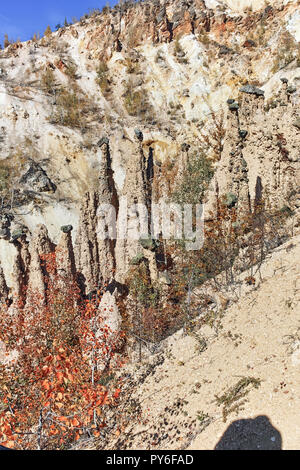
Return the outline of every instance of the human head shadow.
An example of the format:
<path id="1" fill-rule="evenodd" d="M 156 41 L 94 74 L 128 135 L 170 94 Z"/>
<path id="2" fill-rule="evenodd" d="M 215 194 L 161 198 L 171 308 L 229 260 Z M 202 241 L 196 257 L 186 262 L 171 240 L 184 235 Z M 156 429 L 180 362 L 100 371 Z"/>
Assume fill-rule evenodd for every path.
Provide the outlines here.
<path id="1" fill-rule="evenodd" d="M 235 421 L 228 427 L 219 441 L 215 446 L 215 450 L 281 450 L 282 442 L 281 434 L 271 423 L 268 417 L 264 415 L 260 415 L 253 419 L 242 419 Z"/>

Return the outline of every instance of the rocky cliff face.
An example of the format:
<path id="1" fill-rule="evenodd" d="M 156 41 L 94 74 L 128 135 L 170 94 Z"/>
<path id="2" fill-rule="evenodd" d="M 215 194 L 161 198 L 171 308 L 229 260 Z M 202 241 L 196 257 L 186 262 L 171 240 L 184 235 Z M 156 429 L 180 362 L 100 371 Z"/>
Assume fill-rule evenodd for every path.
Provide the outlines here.
<path id="1" fill-rule="evenodd" d="M 225 135 L 223 152 L 214 177 L 213 183 L 216 200 L 219 194 L 232 193 L 238 197 L 238 204 L 246 206 L 246 210 L 254 209 L 255 205 L 263 198 L 267 206 L 280 209 L 287 205 L 293 210 L 299 210 L 299 156 L 300 134 L 297 127 L 298 115 L 297 99 L 293 96 L 297 89 L 288 85 L 287 79 L 282 78 L 282 86 L 270 109 L 265 104 L 263 91 L 254 86 L 245 86 L 240 89 L 239 104 L 233 100 L 228 99 L 227 131 Z M 212 201 L 214 197 L 208 196 L 208 201 Z"/>
<path id="2" fill-rule="evenodd" d="M 187 151 L 192 155 L 201 148 L 214 163 L 215 174 L 206 197 L 207 209 L 214 211 L 218 200 L 224 193 L 234 195 L 242 209 L 251 210 L 261 197 L 272 207 L 288 207 L 297 214 L 299 207 L 299 154 L 300 134 L 299 113 L 300 87 L 299 8 L 296 1 L 275 1 L 266 6 L 262 2 L 176 1 L 170 2 L 155 1 L 120 5 L 99 15 L 87 18 L 40 40 L 14 44 L 0 52 L 0 174 L 2 193 L 0 256 L 3 272 L 0 283 L 2 299 L 7 299 L 9 285 L 13 297 L 19 297 L 25 285 L 42 293 L 44 289 L 39 254 L 56 251 L 60 270 L 65 276 L 75 276 L 86 295 L 95 290 L 99 284 L 123 283 L 131 260 L 142 250 L 137 240 L 103 239 L 103 204 L 111 204 L 120 228 L 124 215 L 119 206 L 126 197 L 128 204 L 141 203 L 150 208 L 152 199 L 167 193 L 167 182 L 162 170 L 166 160 L 178 167 L 179 175 L 186 163 Z M 151 250 L 143 250 L 151 267 L 152 279 L 159 278 Z M 216 119 L 224 131 L 215 146 Z M 130 213 L 123 222 L 134 224 L 138 214 Z"/>

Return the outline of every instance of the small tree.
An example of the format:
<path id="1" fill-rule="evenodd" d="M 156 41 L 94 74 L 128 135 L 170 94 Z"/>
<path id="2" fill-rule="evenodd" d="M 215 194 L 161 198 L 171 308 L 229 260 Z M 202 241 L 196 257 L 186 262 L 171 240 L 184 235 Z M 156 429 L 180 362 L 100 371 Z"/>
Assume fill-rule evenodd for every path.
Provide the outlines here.
<path id="1" fill-rule="evenodd" d="M 187 167 L 184 172 L 182 180 L 177 190 L 174 191 L 171 197 L 174 201 L 180 204 L 188 203 L 191 204 L 198 204 L 202 201 L 204 194 L 213 175 L 213 170 L 211 162 L 206 157 L 202 151 L 197 154 L 196 153 L 187 161 Z"/>
<path id="2" fill-rule="evenodd" d="M 111 390 L 101 384 L 102 369 L 97 365 L 112 358 L 114 346 L 108 329 L 97 316 L 97 305 L 82 302 L 76 283 L 70 279 L 60 277 L 57 272 L 55 257 L 53 253 L 41 258 L 45 274 L 46 298 L 42 298 L 36 292 L 31 295 L 30 307 L 20 308 L 12 315 L 8 314 L 5 308 L 0 313 L 0 339 L 5 345 L 8 356 L 14 350 L 15 359 L 0 365 L 0 443 L 18 449 L 62 449 L 82 436 L 98 436 L 105 425 L 104 412 L 106 405 L 113 405 L 121 392 L 118 387 Z"/>
<path id="3" fill-rule="evenodd" d="M 105 62 L 101 62 L 98 67 L 96 71 L 97 75 L 96 82 L 100 87 L 103 94 L 105 94 L 109 92 L 110 88 L 110 82 L 108 76 L 109 69 L 108 68 L 106 63 Z"/>
<path id="4" fill-rule="evenodd" d="M 8 36 L 6 33 L 4 36 L 4 48 L 7 48 L 11 43 L 8 38 Z"/>
<path id="5" fill-rule="evenodd" d="M 41 84 L 43 89 L 49 94 L 54 94 L 55 90 L 55 82 L 56 84 L 55 77 L 53 71 L 49 68 L 48 67 L 43 75 L 42 74 L 41 80 Z"/>
<path id="6" fill-rule="evenodd" d="M 224 110 L 222 110 L 218 113 L 212 110 L 209 104 L 207 102 L 210 112 L 210 125 L 206 132 L 200 131 L 200 138 L 202 147 L 204 152 L 208 152 L 212 153 L 212 159 L 215 161 L 219 161 L 221 157 L 223 149 L 223 143 L 225 135 Z"/>
<path id="7" fill-rule="evenodd" d="M 52 32 L 51 27 L 48 25 L 44 33 L 44 36 L 48 38 L 51 36 Z"/>

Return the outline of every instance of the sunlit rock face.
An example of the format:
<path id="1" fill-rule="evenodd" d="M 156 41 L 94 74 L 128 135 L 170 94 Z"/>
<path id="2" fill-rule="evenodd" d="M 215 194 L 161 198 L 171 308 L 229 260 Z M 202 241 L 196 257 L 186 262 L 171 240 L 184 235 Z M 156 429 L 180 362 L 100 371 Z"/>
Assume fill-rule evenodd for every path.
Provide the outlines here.
<path id="1" fill-rule="evenodd" d="M 120 5 L 99 15 L 83 19 L 40 40 L 13 44 L 0 52 L 0 188 L 3 199 L 0 221 L 0 258 L 7 286 L 18 290 L 21 282 L 35 286 L 42 285 L 37 256 L 60 245 L 64 254 L 73 250 L 72 258 L 61 257 L 61 269 L 74 276 L 80 273 L 82 287 L 87 295 L 101 283 L 123 282 L 131 261 L 140 251 L 137 241 L 105 240 L 100 236 L 102 219 L 101 204 L 112 204 L 118 217 L 121 198 L 126 197 L 129 203 L 140 202 L 150 207 L 151 200 L 169 196 L 162 166 L 169 161 L 178 171 L 171 183 L 175 185 L 183 172 L 188 158 L 203 151 L 213 162 L 215 173 L 205 199 L 208 212 L 214 209 L 222 194 L 233 194 L 245 210 L 252 210 L 258 195 L 274 207 L 288 206 L 297 213 L 299 206 L 299 115 L 298 111 L 300 94 L 299 9 L 296 1 L 273 1 L 267 6 L 260 0 L 231 1 L 195 0 L 196 1 L 143 2 L 132 5 Z M 225 129 L 217 155 L 208 138 L 213 134 L 216 116 Z M 148 252 L 153 280 L 158 276 L 152 258 Z M 60 227 L 73 226 L 70 233 L 61 232 Z M 251 94 L 251 86 L 261 91 Z M 40 223 L 45 227 L 35 234 Z"/>

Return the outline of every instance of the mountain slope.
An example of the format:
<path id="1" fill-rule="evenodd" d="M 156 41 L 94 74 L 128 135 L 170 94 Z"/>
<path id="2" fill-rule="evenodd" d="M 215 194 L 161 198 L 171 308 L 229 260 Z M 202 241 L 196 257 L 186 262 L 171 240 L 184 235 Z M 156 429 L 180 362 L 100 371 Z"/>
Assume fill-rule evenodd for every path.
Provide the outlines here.
<path id="1" fill-rule="evenodd" d="M 224 311 L 217 329 L 205 324 L 197 329 L 194 337 L 178 332 L 163 343 L 160 353 L 146 357 L 142 365 L 134 364 L 130 370 L 128 393 L 125 397 L 128 424 L 117 438 L 110 433 L 105 449 L 214 449 L 217 444 L 234 449 L 241 448 L 292 449 L 299 449 L 300 427 L 298 412 L 300 401 L 300 319 L 299 312 L 300 288 L 299 279 L 300 237 L 296 236 L 273 252 L 261 267 L 261 282 L 258 272 L 256 278 L 257 284 L 256 288 L 244 286 L 244 293 Z M 247 420 L 234 425 L 235 433 L 222 441 L 222 436 L 232 423 L 239 420 Z M 103 448 L 102 440 L 97 443 L 81 443 L 80 446 L 91 448 Z M 202 353 L 199 339 L 206 342 L 206 348 Z M 223 410 L 229 411 L 226 419 L 223 423 Z M 216 395 L 224 400 L 218 406 Z"/>
<path id="2" fill-rule="evenodd" d="M 141 147 L 145 159 L 153 158 L 155 171 L 152 198 L 166 197 L 166 167 L 183 164 L 187 156 L 206 154 L 214 161 L 216 175 L 207 198 L 207 209 L 213 207 L 218 192 L 236 191 L 254 202 L 257 178 L 261 179 L 265 198 L 271 197 L 271 203 L 281 207 L 290 204 L 289 195 L 297 199 L 297 182 L 299 175 L 299 129 L 298 123 L 299 85 L 299 9 L 296 1 L 273 1 L 267 7 L 261 2 L 175 1 L 169 2 L 147 2 L 119 5 L 111 10 L 105 8 L 101 14 L 83 18 L 79 22 L 39 39 L 10 45 L 0 53 L 0 156 L 4 206 L 1 217 L 0 258 L 8 284 L 12 285 L 11 266 L 16 255 L 15 247 L 8 242 L 15 231 L 26 230 L 29 241 L 38 223 L 45 223 L 53 241 L 58 242 L 61 224 L 73 225 L 73 243 L 77 236 L 83 194 L 98 188 L 98 178 L 105 155 L 99 143 L 103 137 L 109 140 L 113 176 L 118 197 L 128 193 L 131 199 L 136 188 L 130 187 L 129 175 L 137 172 Z M 249 83 L 260 87 L 264 93 L 264 101 L 241 99 L 239 89 Z M 241 112 L 229 112 L 227 98 L 241 101 Z M 246 162 L 247 182 L 238 167 Z M 142 144 L 137 139 L 134 130 L 142 131 Z M 240 139 L 239 130 L 248 133 L 246 139 Z M 292 211 L 300 204 L 297 200 L 291 203 Z M 288 80 L 288 85 L 283 89 L 281 78 Z"/>

